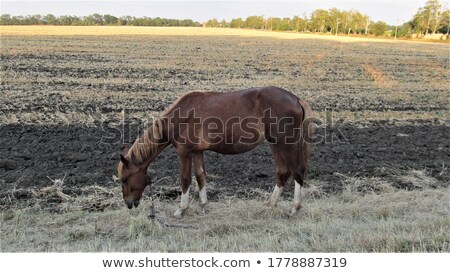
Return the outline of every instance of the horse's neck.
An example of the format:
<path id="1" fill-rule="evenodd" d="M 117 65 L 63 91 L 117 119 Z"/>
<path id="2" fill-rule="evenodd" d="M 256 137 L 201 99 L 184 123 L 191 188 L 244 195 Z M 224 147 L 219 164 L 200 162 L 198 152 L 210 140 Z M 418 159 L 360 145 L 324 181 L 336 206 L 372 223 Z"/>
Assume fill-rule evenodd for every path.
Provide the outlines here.
<path id="1" fill-rule="evenodd" d="M 156 149 L 154 151 L 141 165 L 144 169 L 147 169 L 151 162 L 153 162 L 158 155 L 170 144 L 168 143 L 162 143 L 158 144 Z"/>
<path id="2" fill-rule="evenodd" d="M 146 132 L 139 137 L 132 146 L 129 151 L 130 158 L 134 158 L 138 157 L 138 163 L 141 167 L 146 168 L 148 167 L 150 163 L 154 161 L 157 156 L 170 144 L 166 140 L 160 141 L 155 141 L 153 135 L 151 126 Z M 143 145 L 140 148 L 139 145 Z"/>

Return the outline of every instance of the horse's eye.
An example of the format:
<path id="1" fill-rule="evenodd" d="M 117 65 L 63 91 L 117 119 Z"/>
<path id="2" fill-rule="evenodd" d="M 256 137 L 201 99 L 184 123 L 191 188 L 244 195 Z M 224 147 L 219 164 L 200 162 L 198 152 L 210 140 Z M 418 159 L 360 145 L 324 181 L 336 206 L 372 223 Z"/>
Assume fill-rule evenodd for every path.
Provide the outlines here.
<path id="1" fill-rule="evenodd" d="M 122 180 L 122 184 L 126 184 L 127 182 L 126 178 L 125 180 Z"/>

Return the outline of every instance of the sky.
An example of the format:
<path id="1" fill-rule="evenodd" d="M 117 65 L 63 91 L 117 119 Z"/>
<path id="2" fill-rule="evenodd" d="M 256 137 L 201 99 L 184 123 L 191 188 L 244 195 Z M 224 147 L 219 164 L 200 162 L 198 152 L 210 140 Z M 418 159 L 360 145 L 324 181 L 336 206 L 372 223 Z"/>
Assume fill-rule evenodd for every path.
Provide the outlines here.
<path id="1" fill-rule="evenodd" d="M 426 0 L 307 0 L 287 1 L 283 0 L 267 1 L 256 1 L 252 0 L 240 1 L 213 0 L 207 1 L 163 1 L 141 0 L 129 1 L 93 0 L 89 1 L 53 0 L 36 0 L 32 1 L 12 0 L 0 0 L 0 14 L 22 15 L 43 14 L 86 16 L 95 13 L 119 16 L 129 15 L 139 17 L 159 17 L 179 19 L 192 19 L 196 21 L 203 22 L 213 18 L 228 20 L 239 17 L 245 18 L 252 15 L 263 15 L 267 17 L 292 17 L 296 15 L 305 16 L 310 16 L 311 12 L 319 8 L 328 9 L 335 7 L 341 10 L 356 10 L 369 15 L 373 21 L 381 20 L 393 25 L 410 20 L 420 7 L 424 6 Z M 443 4 L 448 6 L 448 0 L 443 0 Z"/>

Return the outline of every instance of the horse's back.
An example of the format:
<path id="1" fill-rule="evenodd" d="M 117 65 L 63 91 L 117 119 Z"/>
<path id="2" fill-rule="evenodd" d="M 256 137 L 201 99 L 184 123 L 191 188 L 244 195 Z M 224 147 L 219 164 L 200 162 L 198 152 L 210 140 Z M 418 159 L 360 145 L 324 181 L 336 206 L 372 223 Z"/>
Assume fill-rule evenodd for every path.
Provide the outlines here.
<path id="1" fill-rule="evenodd" d="M 181 117 L 196 117 L 203 119 L 211 117 L 215 117 L 224 120 L 237 117 L 263 117 L 269 109 L 271 115 L 278 117 L 298 117 L 301 113 L 299 98 L 290 92 L 277 87 L 267 86 L 269 87 L 260 87 L 230 92 L 191 91 L 182 96 L 165 111 L 163 116 L 172 116 L 175 114 Z"/>
<path id="2" fill-rule="evenodd" d="M 259 87 L 229 92 L 192 91 L 184 95 L 174 103 L 177 107 L 194 108 L 203 108 L 203 106 L 209 108 L 229 108 L 227 109 L 239 107 L 241 111 L 243 106 L 251 107 L 259 105 L 266 108 L 274 106 L 276 104 L 281 104 L 285 107 L 292 106 L 298 106 L 298 100 L 300 99 L 290 92 L 286 90 L 277 87 L 270 86 L 266 87 Z"/>

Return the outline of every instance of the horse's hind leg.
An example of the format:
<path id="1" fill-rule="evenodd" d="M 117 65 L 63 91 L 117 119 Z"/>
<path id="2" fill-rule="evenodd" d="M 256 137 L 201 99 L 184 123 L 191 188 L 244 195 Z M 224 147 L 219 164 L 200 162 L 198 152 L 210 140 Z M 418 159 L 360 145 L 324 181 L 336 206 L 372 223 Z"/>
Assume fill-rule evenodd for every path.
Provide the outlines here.
<path id="1" fill-rule="evenodd" d="M 302 205 L 302 200 L 303 198 L 302 193 L 303 183 L 299 183 L 298 181 L 300 180 L 294 178 L 295 182 L 294 199 L 294 203 L 292 208 L 291 209 L 291 215 L 295 215 L 300 209 Z"/>
<path id="2" fill-rule="evenodd" d="M 298 153 L 296 149 L 292 149 L 285 153 L 283 153 L 283 157 L 288 164 L 288 166 L 291 172 L 295 182 L 294 197 L 293 207 L 291 209 L 291 215 L 296 214 L 300 209 L 302 205 L 302 198 L 303 200 L 302 191 L 303 185 L 306 172 L 306 163 L 305 159 Z"/>
<path id="3" fill-rule="evenodd" d="M 194 153 L 193 159 L 194 165 L 194 169 L 199 190 L 200 207 L 203 212 L 205 212 L 204 208 L 207 203 L 206 184 L 206 174 L 204 166 L 204 162 L 203 153 L 204 152 Z"/>
<path id="4" fill-rule="evenodd" d="M 290 177 L 291 173 L 281 154 L 278 150 L 274 145 L 270 145 L 272 152 L 276 169 L 276 184 L 273 192 L 271 196 L 268 201 L 268 205 L 272 207 L 276 207 L 280 196 L 285 186 L 287 181 Z"/>

